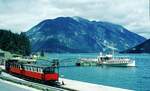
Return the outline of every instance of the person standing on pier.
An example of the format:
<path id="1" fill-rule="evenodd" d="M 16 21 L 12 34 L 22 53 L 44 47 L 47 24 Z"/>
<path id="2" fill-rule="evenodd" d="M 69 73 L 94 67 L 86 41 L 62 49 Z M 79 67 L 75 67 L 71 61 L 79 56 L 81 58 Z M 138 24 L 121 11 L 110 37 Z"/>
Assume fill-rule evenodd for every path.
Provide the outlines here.
<path id="1" fill-rule="evenodd" d="M 2 72 L 2 71 L 1 67 L 0 70 L 0 76 Z"/>

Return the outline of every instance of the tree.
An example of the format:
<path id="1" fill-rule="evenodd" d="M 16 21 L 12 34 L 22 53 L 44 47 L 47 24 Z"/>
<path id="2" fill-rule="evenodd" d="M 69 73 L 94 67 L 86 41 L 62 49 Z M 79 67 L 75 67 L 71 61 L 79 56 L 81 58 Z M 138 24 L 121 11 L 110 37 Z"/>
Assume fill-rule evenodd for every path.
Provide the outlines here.
<path id="1" fill-rule="evenodd" d="M 31 51 L 31 49 L 30 42 L 28 38 L 25 34 L 25 33 L 22 32 L 21 34 L 13 33 L 10 31 L 2 29 L 0 29 L 0 49 L 4 50 L 5 51 L 10 51 L 8 52 L 24 55 L 30 55 Z"/>

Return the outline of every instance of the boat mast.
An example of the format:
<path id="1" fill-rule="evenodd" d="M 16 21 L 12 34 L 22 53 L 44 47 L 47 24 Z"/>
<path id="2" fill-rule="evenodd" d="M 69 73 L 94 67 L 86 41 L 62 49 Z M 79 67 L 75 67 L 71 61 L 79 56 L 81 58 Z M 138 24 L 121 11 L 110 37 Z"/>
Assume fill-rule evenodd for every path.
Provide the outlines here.
<path id="1" fill-rule="evenodd" d="M 114 59 L 115 48 L 114 47 L 114 43 L 112 43 L 112 58 Z"/>

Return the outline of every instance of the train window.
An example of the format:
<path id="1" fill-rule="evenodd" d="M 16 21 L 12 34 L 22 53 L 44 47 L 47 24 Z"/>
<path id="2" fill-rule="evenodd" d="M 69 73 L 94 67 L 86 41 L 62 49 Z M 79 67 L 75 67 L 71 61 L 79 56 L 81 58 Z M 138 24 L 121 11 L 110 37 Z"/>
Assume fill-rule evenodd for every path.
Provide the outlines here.
<path id="1" fill-rule="evenodd" d="M 47 68 L 44 68 L 43 72 L 46 73 L 54 73 L 54 68 L 50 67 L 45 67 Z"/>
<path id="2" fill-rule="evenodd" d="M 43 73 L 43 72 L 42 68 L 39 68 L 39 72 L 42 73 Z"/>
<path id="3" fill-rule="evenodd" d="M 31 71 L 33 71 L 33 67 L 29 67 L 31 68 Z"/>
<path id="4" fill-rule="evenodd" d="M 31 67 L 28 67 L 29 71 L 31 71 Z"/>
<path id="5" fill-rule="evenodd" d="M 35 72 L 34 71 L 34 67 L 31 67 L 31 71 Z"/>
<path id="6" fill-rule="evenodd" d="M 27 65 L 26 67 L 29 72 L 29 67 Z"/>
<path id="7" fill-rule="evenodd" d="M 30 71 L 33 71 L 33 69 L 34 68 L 30 67 Z"/>
<path id="8" fill-rule="evenodd" d="M 37 72 L 39 72 L 39 68 L 37 68 Z"/>
<path id="9" fill-rule="evenodd" d="M 30 67 L 30 71 L 33 71 L 32 67 Z"/>
<path id="10" fill-rule="evenodd" d="M 25 70 L 27 70 L 27 66 L 23 66 L 25 67 Z"/>
<path id="11" fill-rule="evenodd" d="M 40 68 L 37 68 L 38 72 L 40 72 Z"/>
<path id="12" fill-rule="evenodd" d="M 39 68 L 36 68 L 36 72 L 39 72 L 38 69 Z"/>
<path id="13" fill-rule="evenodd" d="M 28 70 L 27 66 L 25 66 L 26 70 Z"/>
<path id="14" fill-rule="evenodd" d="M 28 72 L 30 70 L 28 66 L 27 67 Z"/>
<path id="15" fill-rule="evenodd" d="M 29 67 L 27 66 L 26 66 L 28 71 L 29 71 Z"/>
<path id="16" fill-rule="evenodd" d="M 39 72 L 42 73 L 43 73 L 43 72 L 42 68 L 39 68 Z"/>
<path id="17" fill-rule="evenodd" d="M 37 69 L 39 68 L 35 67 L 35 72 L 39 72 L 38 71 Z"/>
<path id="18" fill-rule="evenodd" d="M 35 67 L 32 67 L 32 71 L 36 72 L 35 71 Z"/>
<path id="19" fill-rule="evenodd" d="M 36 71 L 37 73 L 37 68 L 36 67 L 33 68 L 35 73 Z"/>
<path id="20" fill-rule="evenodd" d="M 38 68 L 38 72 L 41 72 L 41 70 L 42 69 Z"/>
<path id="21" fill-rule="evenodd" d="M 22 66 L 24 67 L 24 70 L 26 70 L 26 66 Z"/>
<path id="22" fill-rule="evenodd" d="M 34 72 L 34 67 L 31 67 L 33 72 Z"/>

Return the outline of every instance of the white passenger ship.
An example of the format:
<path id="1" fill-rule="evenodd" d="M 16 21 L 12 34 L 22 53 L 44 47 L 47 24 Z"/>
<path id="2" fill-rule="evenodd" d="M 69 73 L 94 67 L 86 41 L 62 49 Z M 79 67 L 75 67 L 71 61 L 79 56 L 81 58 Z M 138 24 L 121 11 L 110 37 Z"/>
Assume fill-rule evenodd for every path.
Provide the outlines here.
<path id="1" fill-rule="evenodd" d="M 96 60 L 100 63 L 99 64 L 111 66 L 128 66 L 126 67 L 131 66 L 135 66 L 135 60 L 132 60 L 128 58 L 122 57 L 113 57 L 113 55 L 108 54 L 110 55 L 104 55 L 100 53 L 100 55 L 96 58 L 99 60 Z"/>
<path id="2" fill-rule="evenodd" d="M 103 55 L 105 54 L 100 53 L 100 55 L 96 58 L 82 58 L 78 60 L 80 61 L 77 61 L 76 65 L 79 66 L 89 66 L 102 65 L 111 66 L 126 67 L 130 67 L 135 66 L 135 60 L 132 60 L 128 58 L 122 57 L 114 57 L 113 55 L 109 54 Z"/>

